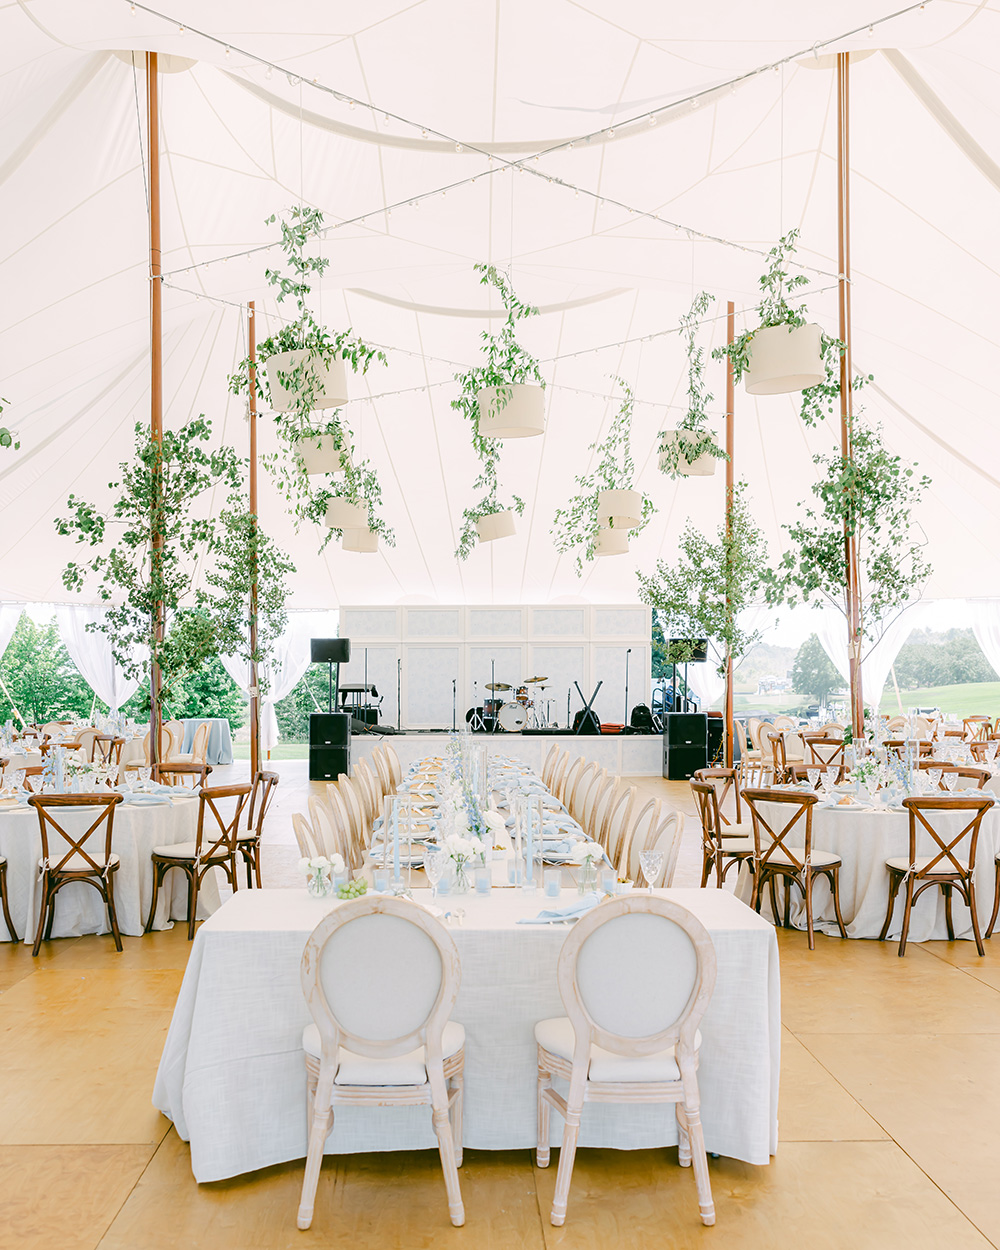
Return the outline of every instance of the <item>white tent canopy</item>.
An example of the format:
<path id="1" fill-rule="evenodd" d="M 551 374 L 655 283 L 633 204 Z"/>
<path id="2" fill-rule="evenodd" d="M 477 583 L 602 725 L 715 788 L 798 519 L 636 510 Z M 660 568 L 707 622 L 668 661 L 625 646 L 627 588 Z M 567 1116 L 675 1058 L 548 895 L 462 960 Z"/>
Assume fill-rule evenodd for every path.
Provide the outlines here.
<path id="1" fill-rule="evenodd" d="M 161 79 L 166 423 L 206 412 L 220 440 L 246 446 L 243 401 L 228 395 L 225 378 L 245 349 L 244 301 L 257 300 L 261 334 L 276 325 L 277 306 L 263 276 L 277 249 L 228 258 L 276 239 L 264 218 L 301 200 L 325 212 L 329 265 L 313 309 L 332 330 L 348 326 L 388 350 L 389 364 L 353 381 L 348 416 L 379 475 L 398 545 L 373 557 L 318 549 L 316 529 L 295 532 L 271 483 L 262 484 L 262 522 L 295 559 L 294 607 L 325 610 L 341 603 L 627 601 L 636 598 L 635 571 L 672 552 L 687 516 L 709 525 L 722 518 L 723 478 L 671 482 L 656 471 L 657 431 L 681 416 L 687 375 L 674 326 L 698 289 L 752 308 L 763 253 L 788 228 L 801 228 L 800 260 L 813 268 L 811 310 L 826 329 L 836 332 L 836 83 L 827 53 L 848 48 L 869 54 L 851 69 L 855 364 L 877 376 L 864 404 L 884 425 L 888 444 L 930 473 L 934 487 L 920 515 L 934 569 L 928 596 L 1000 595 L 1000 566 L 992 556 L 1000 515 L 996 410 L 1000 252 L 995 224 L 1000 176 L 995 67 L 1000 57 L 1000 14 L 983 4 L 938 0 L 874 27 L 893 7 L 864 0 L 668 5 L 626 0 L 587 9 L 564 0 L 402 4 L 179 0 L 163 15 L 125 0 L 33 0 L 0 8 L 0 391 L 22 450 L 0 452 L 0 599 L 66 601 L 59 569 L 79 552 L 52 527 L 71 492 L 102 502 L 137 421 L 148 421 L 147 237 L 142 58 L 119 54 L 149 48 L 193 62 Z M 501 488 L 528 501 L 515 538 L 479 548 L 463 566 L 452 557 L 476 468 L 451 375 L 474 360 L 491 310 L 471 267 L 484 258 L 509 268 L 518 293 L 544 310 L 522 333 L 548 379 L 546 435 L 505 445 Z M 627 557 L 599 560 L 580 578 L 551 545 L 551 520 L 611 419 L 614 374 L 629 380 L 639 400 L 632 437 L 638 480 L 659 511 Z M 834 445 L 836 429 L 803 427 L 793 397 L 753 398 L 737 394 L 737 467 L 775 556 L 816 471 L 811 456 Z M 719 426 L 725 372 L 714 362 L 709 371 Z M 855 28 L 859 33 L 822 49 L 814 45 Z M 277 444 L 265 417 L 261 450 Z"/>

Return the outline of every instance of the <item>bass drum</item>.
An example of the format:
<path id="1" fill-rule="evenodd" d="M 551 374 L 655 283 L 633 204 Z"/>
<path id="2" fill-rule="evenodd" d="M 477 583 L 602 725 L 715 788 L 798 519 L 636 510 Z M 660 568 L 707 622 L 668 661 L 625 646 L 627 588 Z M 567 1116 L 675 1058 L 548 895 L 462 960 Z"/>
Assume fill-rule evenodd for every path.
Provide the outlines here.
<path id="1" fill-rule="evenodd" d="M 504 730 L 512 733 L 521 732 L 527 723 L 527 715 L 525 709 L 518 702 L 507 702 L 500 708 L 498 719 L 500 727 Z"/>

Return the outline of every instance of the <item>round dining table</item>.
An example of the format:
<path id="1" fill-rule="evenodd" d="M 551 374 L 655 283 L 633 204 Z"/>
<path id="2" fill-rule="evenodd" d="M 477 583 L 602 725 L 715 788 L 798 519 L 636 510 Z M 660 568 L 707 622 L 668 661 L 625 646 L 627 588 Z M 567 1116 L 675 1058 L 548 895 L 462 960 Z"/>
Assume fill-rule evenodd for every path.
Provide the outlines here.
<path id="1" fill-rule="evenodd" d="M 187 792 L 166 796 L 138 796 L 115 807 L 111 850 L 120 858 L 114 886 L 117 917 L 121 933 L 132 936 L 142 935 L 151 900 L 153 883 L 151 853 L 154 847 L 196 840 L 199 799 Z M 39 873 L 41 842 L 38 813 L 33 807 L 9 801 L 0 802 L 0 854 L 6 858 L 9 904 L 18 937 L 33 943 L 41 896 Z M 86 883 L 69 883 L 58 892 L 52 938 L 110 932 L 106 910 L 98 890 Z M 188 890 L 183 872 L 169 872 L 160 891 L 154 928 L 169 928 L 173 919 L 186 919 Z M 215 870 L 206 875 L 199 894 L 199 916 L 204 919 L 218 908 L 220 900 Z M 80 834 L 94 819 L 94 809 L 61 809 L 59 819 L 71 833 Z M 50 834 L 50 859 L 60 853 Z M 0 919 L 0 934 L 5 941 L 12 940 Z M 103 831 L 98 845 L 103 849 Z"/>

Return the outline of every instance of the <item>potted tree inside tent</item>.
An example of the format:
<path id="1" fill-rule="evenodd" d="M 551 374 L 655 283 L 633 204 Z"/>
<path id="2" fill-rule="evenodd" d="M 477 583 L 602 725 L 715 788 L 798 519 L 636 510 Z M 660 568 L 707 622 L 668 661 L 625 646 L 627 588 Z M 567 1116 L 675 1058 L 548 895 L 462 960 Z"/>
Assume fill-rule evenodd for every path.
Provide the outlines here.
<path id="1" fill-rule="evenodd" d="M 688 311 L 680 320 L 680 330 L 685 343 L 688 365 L 687 411 L 676 428 L 660 431 L 658 465 L 661 471 L 673 478 L 680 476 L 708 476 L 714 474 L 717 460 L 726 458 L 726 452 L 717 444 L 708 424 L 708 409 L 713 399 L 705 380 L 705 352 L 697 341 L 701 321 L 715 298 L 703 291 L 695 297 Z"/>
<path id="2" fill-rule="evenodd" d="M 516 341 L 517 322 L 538 314 L 537 309 L 518 300 L 508 279 L 490 264 L 475 265 L 481 283 L 498 291 L 505 310 L 504 323 L 499 332 L 483 331 L 485 361 L 455 376 L 462 390 L 451 405 L 471 423 L 473 448 L 484 466 L 473 487 L 482 493 L 479 503 L 463 511 L 463 522 L 456 558 L 467 559 L 477 542 L 485 543 L 515 534 L 514 513 L 523 514 L 524 502 L 515 496 L 509 508 L 499 502 L 498 467 L 503 439 L 535 436 L 544 432 L 544 382 L 537 360 Z"/>
<path id="3" fill-rule="evenodd" d="M 578 577 L 582 574 L 583 564 L 597 557 L 628 554 L 630 536 L 645 527 L 655 511 L 652 501 L 634 488 L 635 470 L 630 445 L 634 396 L 629 386 L 619 377 L 616 381 L 622 391 L 622 398 L 605 440 L 592 443 L 587 450 L 600 453 L 600 460 L 592 472 L 576 476 L 577 492 L 565 507 L 556 511 L 552 531 L 556 549 L 562 553 L 574 554 Z"/>

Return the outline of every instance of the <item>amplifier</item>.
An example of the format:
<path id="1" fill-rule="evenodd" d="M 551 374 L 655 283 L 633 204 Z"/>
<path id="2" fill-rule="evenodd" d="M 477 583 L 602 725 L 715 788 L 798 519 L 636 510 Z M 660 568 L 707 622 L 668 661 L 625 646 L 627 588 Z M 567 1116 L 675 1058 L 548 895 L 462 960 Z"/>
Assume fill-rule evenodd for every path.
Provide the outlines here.
<path id="1" fill-rule="evenodd" d="M 309 781 L 334 781 L 341 775 L 350 775 L 350 747 L 349 742 L 346 746 L 336 747 L 311 747 L 309 754 Z"/>

